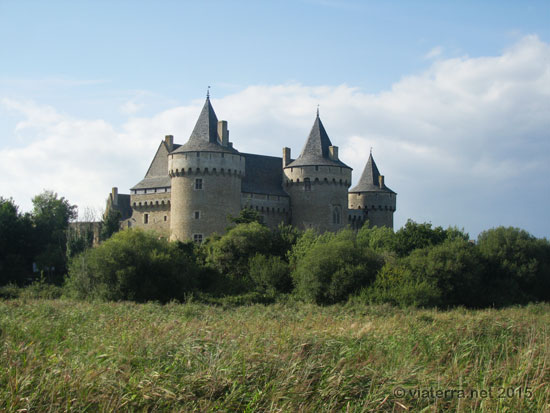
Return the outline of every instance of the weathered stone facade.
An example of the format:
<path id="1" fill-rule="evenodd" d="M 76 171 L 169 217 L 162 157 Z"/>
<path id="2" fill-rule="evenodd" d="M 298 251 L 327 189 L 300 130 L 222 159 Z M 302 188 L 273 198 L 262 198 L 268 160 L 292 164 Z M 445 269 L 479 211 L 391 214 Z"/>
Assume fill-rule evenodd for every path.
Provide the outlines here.
<path id="1" fill-rule="evenodd" d="M 218 121 L 208 97 L 189 140 L 185 145 L 174 144 L 172 135 L 168 135 L 161 143 L 143 180 L 133 187 L 129 196 L 121 194 L 114 187 L 107 206 L 124 211 L 121 226 L 151 229 L 172 240 L 193 240 L 199 242 L 214 232 L 222 234 L 229 225 L 228 216 L 237 216 L 242 209 L 251 208 L 259 212 L 268 227 L 275 227 L 281 223 L 290 224 L 302 229 L 315 228 L 321 231 L 335 231 L 346 227 L 359 228 L 367 221 L 372 225 L 393 227 L 393 214 L 396 208 L 396 193 L 385 186 L 384 177 L 380 175 L 371 154 L 358 184 L 350 190 L 352 169 L 338 158 L 338 147 L 332 145 L 318 114 L 303 150 L 298 158 L 291 159 L 290 148 L 283 148 L 283 158 L 243 153 L 236 150 L 230 141 L 226 121 Z"/>

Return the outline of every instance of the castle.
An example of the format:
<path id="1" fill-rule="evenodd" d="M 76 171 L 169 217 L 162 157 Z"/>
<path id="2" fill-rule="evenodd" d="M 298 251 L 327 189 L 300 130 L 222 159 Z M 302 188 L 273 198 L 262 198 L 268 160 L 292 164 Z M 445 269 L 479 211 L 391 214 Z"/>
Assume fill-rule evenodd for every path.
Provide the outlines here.
<path id="1" fill-rule="evenodd" d="M 236 217 L 244 207 L 258 211 L 267 227 L 275 227 L 280 223 L 290 224 L 302 229 L 315 228 L 321 231 L 336 231 L 345 227 L 360 228 L 367 220 L 371 226 L 385 226 L 393 228 L 393 214 L 396 209 L 396 193 L 387 187 L 375 163 L 371 153 L 357 185 L 350 190 L 352 169 L 339 159 L 337 146 L 333 146 L 317 112 L 313 126 L 301 153 L 296 159 L 292 159 L 290 148 L 283 148 L 283 158 L 238 152 L 229 140 L 227 121 L 218 121 L 208 95 L 188 142 L 182 145 L 175 144 L 172 135 L 168 135 L 160 144 L 144 178 L 132 188 L 130 194 L 119 194 L 115 187 L 107 200 L 107 211 L 114 209 L 121 213 L 121 227 L 140 227 L 154 230 L 173 240 L 200 242 L 212 233 L 224 233 L 229 224 L 228 216 Z"/>

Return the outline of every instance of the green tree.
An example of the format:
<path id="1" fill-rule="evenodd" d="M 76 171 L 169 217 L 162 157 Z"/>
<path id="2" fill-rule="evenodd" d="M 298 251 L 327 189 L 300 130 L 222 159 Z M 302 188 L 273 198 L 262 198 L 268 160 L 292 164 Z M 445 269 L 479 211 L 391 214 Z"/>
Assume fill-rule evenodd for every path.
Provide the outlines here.
<path id="1" fill-rule="evenodd" d="M 307 301 L 323 304 L 330 304 L 345 300 L 351 294 L 372 283 L 383 262 L 380 256 L 370 249 L 357 246 L 353 237 L 353 231 L 342 231 L 337 234 L 325 234 L 319 237 L 303 255 L 296 255 L 297 264 L 292 274 L 297 296 Z"/>
<path id="2" fill-rule="evenodd" d="M 369 301 L 378 302 L 387 302 L 401 306 L 419 306 L 426 307 L 435 306 L 450 307 L 458 305 L 477 307 L 481 305 L 482 299 L 481 284 L 484 271 L 484 261 L 475 245 L 459 237 L 455 237 L 437 245 L 414 250 L 406 257 L 389 259 L 377 276 L 375 282 L 366 294 Z"/>
<path id="3" fill-rule="evenodd" d="M 394 231 L 390 228 L 382 226 L 383 227 L 369 227 L 367 222 L 363 227 L 360 228 L 357 234 L 357 243 L 362 246 L 371 248 L 376 251 L 382 252 L 383 251 L 387 252 L 395 250 L 396 238 Z"/>
<path id="4" fill-rule="evenodd" d="M 12 282 L 19 284 L 23 284 L 32 274 L 32 259 L 35 252 L 35 246 L 32 222 L 29 214 L 21 214 L 13 200 L 0 197 L 0 286 Z"/>
<path id="5" fill-rule="evenodd" d="M 152 300 L 166 302 L 172 299 L 183 300 L 186 293 L 196 289 L 198 271 L 190 250 L 183 243 L 171 243 L 153 233 L 137 229 L 128 229 L 117 233 L 97 247 L 88 250 L 72 259 L 69 266 L 69 273 L 66 283 L 67 288 L 76 298 L 97 298 L 105 300 L 130 300 L 141 302 Z"/>
<path id="6" fill-rule="evenodd" d="M 35 227 L 35 234 L 39 252 L 35 258 L 38 268 L 47 275 L 47 281 L 52 282 L 60 282 L 66 270 L 66 261 L 67 231 L 70 221 L 77 217 L 77 210 L 75 205 L 71 205 L 64 197 L 58 198 L 58 194 L 51 191 L 44 191 L 43 193 L 36 196 L 32 199 L 33 205 L 32 217 Z"/>
<path id="7" fill-rule="evenodd" d="M 499 306 L 517 303 L 526 303 L 530 301 L 550 300 L 550 242 L 545 239 L 537 239 L 526 231 L 518 228 L 508 227 L 498 227 L 480 233 L 478 237 L 478 246 L 482 255 L 487 261 L 487 270 L 484 275 L 483 286 L 483 293 L 487 300 L 486 304 Z"/>
<path id="8" fill-rule="evenodd" d="M 405 225 L 395 233 L 394 251 L 401 257 L 407 256 L 414 250 L 440 244 L 447 239 L 451 239 L 460 238 L 465 240 L 469 239 L 468 235 L 456 228 L 452 227 L 446 230 L 440 226 L 433 228 L 431 223 L 417 223 L 409 219 Z"/>
<path id="9" fill-rule="evenodd" d="M 278 293 L 286 293 L 291 291 L 292 287 L 292 278 L 291 280 L 288 264 L 279 256 L 268 256 L 261 254 L 257 254 L 249 260 L 249 273 L 255 290 L 262 293 L 266 293 L 270 295 L 274 295 Z"/>
<path id="10" fill-rule="evenodd" d="M 100 234 L 100 238 L 102 241 L 107 239 L 111 237 L 112 235 L 120 230 L 120 223 L 121 215 L 120 211 L 112 209 L 107 210 L 103 216 Z"/>
<path id="11" fill-rule="evenodd" d="M 230 277 L 234 286 L 237 290 L 250 288 L 250 281 L 248 275 L 248 266 L 250 258 L 258 254 L 264 254 L 269 255 L 272 247 L 272 235 L 270 230 L 266 227 L 256 222 L 239 224 L 231 229 L 224 235 L 220 237 L 214 237 L 204 244 L 205 256 L 205 263 L 222 274 Z"/>
<path id="12" fill-rule="evenodd" d="M 237 217 L 228 217 L 229 221 L 235 224 L 244 224 L 256 222 L 263 225 L 263 218 L 259 212 L 251 208 L 243 208 Z"/>

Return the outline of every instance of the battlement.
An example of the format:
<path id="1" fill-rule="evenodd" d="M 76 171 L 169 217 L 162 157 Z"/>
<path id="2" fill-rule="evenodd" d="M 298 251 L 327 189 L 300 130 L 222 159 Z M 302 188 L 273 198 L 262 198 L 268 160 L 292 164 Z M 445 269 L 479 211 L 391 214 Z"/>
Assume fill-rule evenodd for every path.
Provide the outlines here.
<path id="1" fill-rule="evenodd" d="M 335 166 L 317 165 L 319 166 L 308 166 L 290 167 L 284 168 L 284 183 L 286 186 L 295 185 L 304 185 L 309 181 L 309 186 L 330 184 L 335 185 L 342 185 L 348 188 L 351 184 L 351 168 Z"/>
<path id="2" fill-rule="evenodd" d="M 245 158 L 243 155 L 220 152 L 210 152 L 198 151 L 196 152 L 176 153 L 168 155 L 168 173 L 170 177 L 182 176 L 190 174 L 227 175 L 233 175 L 241 177 L 245 175 Z"/>

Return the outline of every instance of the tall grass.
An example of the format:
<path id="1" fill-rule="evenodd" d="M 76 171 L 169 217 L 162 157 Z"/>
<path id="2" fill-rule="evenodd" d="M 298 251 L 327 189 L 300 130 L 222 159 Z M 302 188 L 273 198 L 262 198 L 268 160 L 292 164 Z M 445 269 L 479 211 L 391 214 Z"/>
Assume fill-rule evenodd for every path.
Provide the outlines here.
<path id="1" fill-rule="evenodd" d="M 550 410 L 550 305 L 543 304 L 497 310 L 402 310 L 387 306 L 363 306 L 356 304 L 326 307 L 294 303 L 248 306 L 225 308 L 195 303 L 171 304 L 94 303 L 63 300 L 14 299 L 0 302 L 1 355 L 0 360 L 0 411 L 231 411 L 351 411 L 378 411 L 541 412 Z M 492 391 L 491 397 L 420 397 L 414 390 Z M 401 387 L 408 393 L 399 398 L 393 391 Z M 506 389 L 512 395 L 499 398 L 500 388 Z M 528 388 L 531 395 L 519 394 Z"/>

